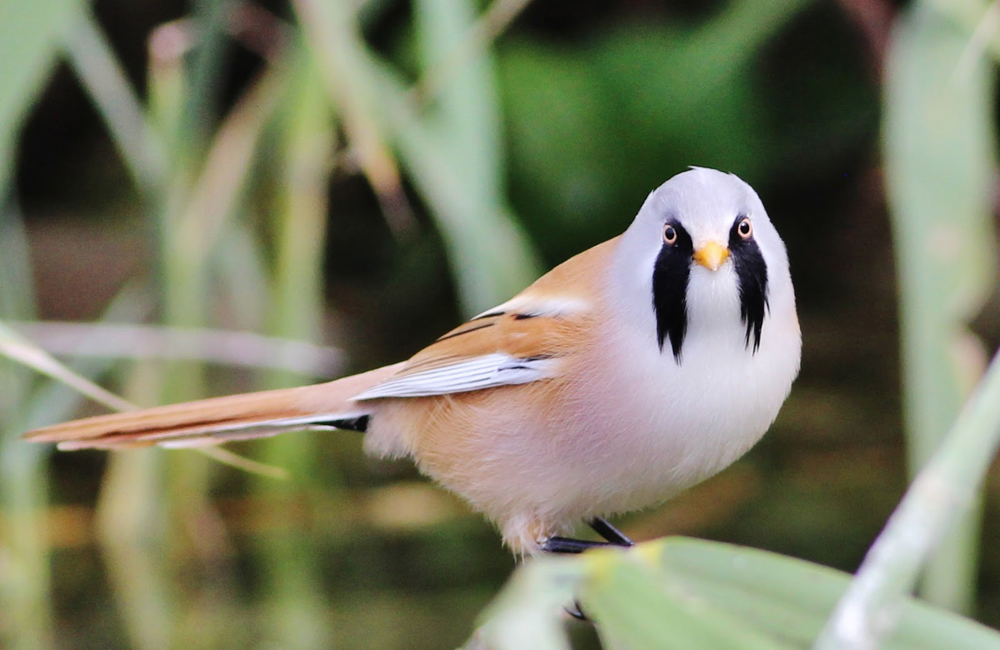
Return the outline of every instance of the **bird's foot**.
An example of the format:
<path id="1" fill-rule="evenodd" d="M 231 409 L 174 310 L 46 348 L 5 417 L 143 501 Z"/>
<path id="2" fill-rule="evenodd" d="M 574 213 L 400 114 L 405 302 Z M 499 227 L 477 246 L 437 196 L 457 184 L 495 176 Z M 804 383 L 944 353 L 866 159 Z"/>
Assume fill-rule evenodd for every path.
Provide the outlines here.
<path id="1" fill-rule="evenodd" d="M 541 548 L 543 552 L 561 554 L 578 554 L 583 552 L 592 548 L 612 546 L 609 542 L 582 540 L 557 536 L 546 539 Z"/>
<path id="2" fill-rule="evenodd" d="M 633 546 L 634 542 L 602 517 L 595 517 L 588 522 L 589 526 L 609 543 L 616 546 L 629 547 Z"/>
<path id="3" fill-rule="evenodd" d="M 542 545 L 542 551 L 551 553 L 570 554 L 578 554 L 592 548 L 612 546 L 629 547 L 634 545 L 633 541 L 603 518 L 597 517 L 588 521 L 588 525 L 607 541 L 592 541 L 556 536 L 548 538 Z"/>

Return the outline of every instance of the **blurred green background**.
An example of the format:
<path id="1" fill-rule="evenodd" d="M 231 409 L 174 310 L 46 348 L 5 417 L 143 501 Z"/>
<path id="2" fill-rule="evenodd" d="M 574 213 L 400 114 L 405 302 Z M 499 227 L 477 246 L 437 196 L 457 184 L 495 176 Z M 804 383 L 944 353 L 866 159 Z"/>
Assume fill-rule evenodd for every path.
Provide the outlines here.
<path id="1" fill-rule="evenodd" d="M 904 491 L 909 475 L 932 452 L 1000 337 L 1000 303 L 995 294 L 994 136 L 996 21 L 984 1 L 901 3 L 859 0 L 585 0 L 306 0 L 251 2 L 211 0 L 3 0 L 0 11 L 0 319 L 80 373 L 143 405 L 314 381 L 401 359 L 473 313 L 505 300 L 550 266 L 625 229 L 650 189 L 692 164 L 734 172 L 756 187 L 789 249 L 804 339 L 802 373 L 773 430 L 744 460 L 664 506 L 617 521 L 636 540 L 681 534 L 754 546 L 853 571 Z M 186 451 L 60 454 L 16 439 L 25 429 L 100 409 L 15 363 L 0 359 L 0 645 L 15 648 L 275 648 L 442 648 L 460 645 L 515 566 L 493 530 L 454 498 L 428 484 L 407 464 L 370 460 L 355 434 L 297 434 L 232 447 L 237 453 L 289 470 L 287 481 L 258 476 Z M 1000 551 L 983 545 L 975 516 L 966 521 L 927 572 L 925 596 L 1000 626 Z M 997 538 L 996 476 L 986 480 L 982 537 Z M 594 647 L 591 630 L 575 624 L 579 647 Z"/>

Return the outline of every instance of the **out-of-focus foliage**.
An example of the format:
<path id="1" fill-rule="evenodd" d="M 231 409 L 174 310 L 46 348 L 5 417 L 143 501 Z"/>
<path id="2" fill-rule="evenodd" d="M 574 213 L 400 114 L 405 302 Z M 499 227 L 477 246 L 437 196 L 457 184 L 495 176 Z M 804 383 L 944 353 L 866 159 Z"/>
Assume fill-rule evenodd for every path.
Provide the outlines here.
<path id="1" fill-rule="evenodd" d="M 968 331 L 968 322 L 979 313 L 996 277 L 997 249 L 993 226 L 994 186 L 996 181 L 995 68 L 968 31 L 929 3 L 920 3 L 897 23 L 887 65 L 885 142 L 887 194 L 893 219 L 900 283 L 906 416 L 911 471 L 916 472 L 938 447 L 942 437 L 982 372 L 987 356 L 980 341 Z M 975 512 L 952 533 L 950 540 L 927 569 L 926 595 L 940 604 L 970 612 L 973 604 L 980 514 Z"/>
<path id="2" fill-rule="evenodd" d="M 884 112 L 885 170 L 897 239 L 906 366 L 910 417 L 926 429 L 909 451 L 922 461 L 955 414 L 963 387 L 914 362 L 915 354 L 948 354 L 946 341 L 978 309 L 992 260 L 986 191 L 994 177 L 991 69 L 981 55 L 995 50 L 986 2 L 922 3 L 899 14 L 890 3 L 822 0 L 636 3 L 523 0 L 296 0 L 283 2 L 6 0 L 0 4 L 0 286 L 0 319 L 29 330 L 43 348 L 68 349 L 47 319 L 93 319 L 93 327 L 66 356 L 68 368 L 144 404 L 310 380 L 315 363 L 294 373 L 210 367 L 150 336 L 140 360 L 103 323 L 167 324 L 227 349 L 250 360 L 265 349 L 232 329 L 338 346 L 324 356 L 363 368 L 408 354 L 465 316 L 505 299 L 548 266 L 623 230 L 649 190 L 688 165 L 715 166 L 741 175 L 760 191 L 789 247 L 806 344 L 802 376 L 769 438 L 746 461 L 658 510 L 625 522 L 638 539 L 683 533 L 749 544 L 853 570 L 905 487 L 897 398 L 893 260 L 881 189 L 876 135 Z M 76 393 L 13 362 L 28 356 L 63 378 L 67 373 L 13 332 L 0 344 L 0 520 L 0 645 L 12 647 L 449 647 L 462 643 L 513 567 L 492 530 L 448 495 L 416 479 L 410 467 L 364 460 L 357 436 L 287 436 L 235 449 L 289 470 L 286 482 L 246 474 L 189 452 L 55 455 L 17 440 L 24 429 L 85 412 Z M 468 646 L 568 648 L 560 610 L 576 594 L 599 627 L 569 626 L 574 647 L 804 647 L 816 636 L 847 580 L 835 572 L 762 552 L 686 540 L 667 540 L 634 551 L 530 562 L 502 591 Z M 992 647 L 996 635 L 968 621 L 908 601 L 890 647 Z M 1000 556 L 987 547 L 981 576 L 983 620 L 1000 623 Z M 928 595 L 972 593 L 974 561 L 928 585 Z M 954 226 L 958 208 L 976 223 L 957 241 L 933 226 Z M 915 407 L 933 407 L 926 395 L 947 396 L 948 405 L 928 425 Z M 949 551 L 951 558 L 972 559 L 978 540 L 968 534 Z M 881 585 L 890 608 L 906 591 L 895 582 Z M 940 309 L 942 296 L 952 296 L 959 309 Z"/>
<path id="3" fill-rule="evenodd" d="M 8 63 L 0 68 L 0 190 L 6 191 L 11 166 L 15 160 L 14 147 L 19 129 L 26 112 L 47 78 L 57 54 L 60 40 L 69 28 L 80 6 L 80 0 L 43 0 L 36 3 L 6 2 L 0 12 L 0 57 Z"/>
<path id="4" fill-rule="evenodd" d="M 837 84 L 860 70 L 845 66 L 844 56 L 858 55 L 841 43 L 819 41 L 806 45 L 811 55 L 808 70 L 800 69 L 784 49 L 795 24 L 812 25 L 825 19 L 831 31 L 849 39 L 851 29 L 834 9 L 806 1 L 774 2 L 753 0 L 725 4 L 693 28 L 669 24 L 616 25 L 587 37 L 581 47 L 524 34 L 501 48 L 501 67 L 506 91 L 504 98 L 512 155 L 512 192 L 519 205 L 529 206 L 536 218 L 532 228 L 555 261 L 621 229 L 620 215 L 633 213 L 649 191 L 663 181 L 662 169 L 681 170 L 691 165 L 726 168 L 758 187 L 807 158 L 817 174 L 825 167 L 836 169 L 872 122 L 872 98 L 864 84 Z"/>

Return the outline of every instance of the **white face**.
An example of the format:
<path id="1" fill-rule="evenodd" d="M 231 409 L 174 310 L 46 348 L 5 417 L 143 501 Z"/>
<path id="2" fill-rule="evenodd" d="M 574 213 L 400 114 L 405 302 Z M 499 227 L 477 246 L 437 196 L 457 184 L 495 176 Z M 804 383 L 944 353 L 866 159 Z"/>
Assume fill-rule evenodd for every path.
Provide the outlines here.
<path id="1" fill-rule="evenodd" d="M 767 316 L 775 300 L 794 303 L 785 248 L 755 191 L 738 177 L 710 169 L 694 168 L 670 179 L 650 194 L 623 239 L 614 272 L 622 294 L 620 308 L 631 310 L 648 325 L 652 314 L 657 344 L 666 353 L 672 353 L 679 364 L 682 360 L 685 340 L 692 325 L 702 328 L 738 318 L 745 327 L 745 349 L 755 352 Z"/>

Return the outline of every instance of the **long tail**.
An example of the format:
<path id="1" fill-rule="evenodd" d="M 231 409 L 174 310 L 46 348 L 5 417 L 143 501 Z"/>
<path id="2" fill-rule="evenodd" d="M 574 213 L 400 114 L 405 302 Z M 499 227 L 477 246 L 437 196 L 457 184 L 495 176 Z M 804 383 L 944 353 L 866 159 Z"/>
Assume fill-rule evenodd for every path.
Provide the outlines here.
<path id="1" fill-rule="evenodd" d="M 219 444 L 228 441 L 270 436 L 293 430 L 344 428 L 363 429 L 371 410 L 371 403 L 355 403 L 351 398 L 391 376 L 399 367 L 395 365 L 317 385 L 228 396 L 82 419 L 29 431 L 24 437 L 31 442 L 56 442 L 60 449 L 70 450 L 89 448 L 117 449 L 158 444 L 167 447 L 183 447 Z"/>

